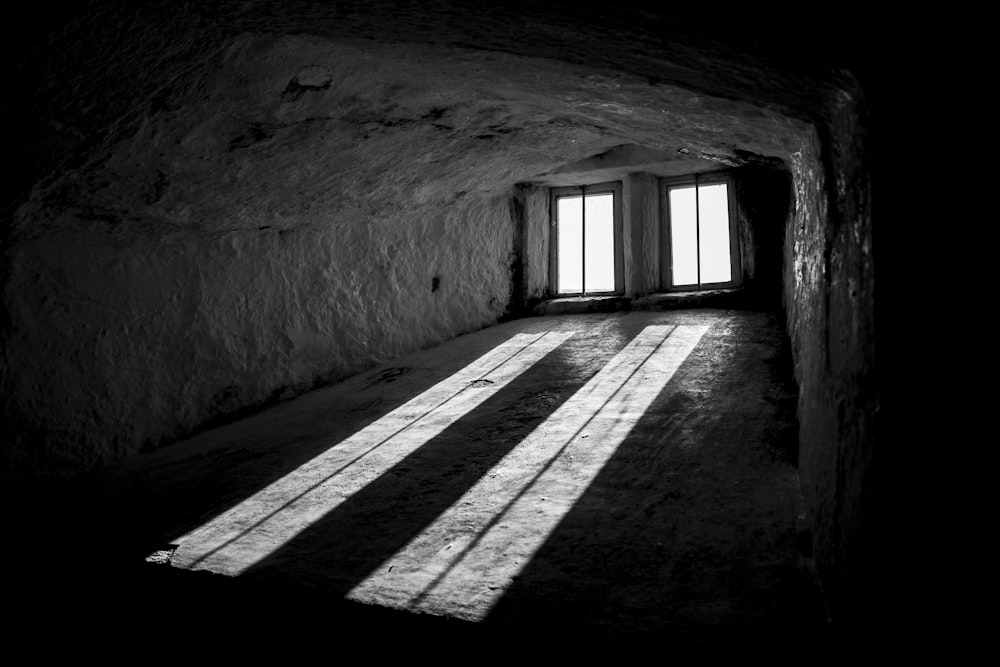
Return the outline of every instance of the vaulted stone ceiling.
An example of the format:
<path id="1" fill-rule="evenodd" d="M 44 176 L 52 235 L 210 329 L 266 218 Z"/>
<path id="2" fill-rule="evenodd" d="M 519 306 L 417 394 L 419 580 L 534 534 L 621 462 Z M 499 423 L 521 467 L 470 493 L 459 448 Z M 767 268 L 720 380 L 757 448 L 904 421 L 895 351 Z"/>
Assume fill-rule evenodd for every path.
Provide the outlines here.
<path id="1" fill-rule="evenodd" d="M 68 201 L 106 220 L 127 208 L 126 225 L 200 224 L 215 229 L 259 225 L 259 213 L 274 213 L 278 224 L 313 224 L 315 216 L 447 199 L 477 190 L 498 189 L 625 144 L 733 163 L 740 151 L 784 158 L 798 149 L 809 127 L 852 82 L 817 60 L 795 71 L 770 67 L 764 56 L 753 56 L 719 40 L 711 28 L 638 9 L 554 3 L 274 2 L 259 1 L 184 5 L 148 1 L 141 9 L 98 2 L 73 15 L 66 29 L 29 54 L 8 102 L 23 114 L 30 142 L 18 142 L 18 162 L 24 166 L 5 202 L 14 202 L 45 175 L 49 188 L 36 188 L 34 196 L 56 206 Z M 266 190 L 255 186 L 261 173 L 273 184 Z M 210 201 L 199 199 L 212 182 Z M 730 32 L 733 22 L 717 21 Z"/>

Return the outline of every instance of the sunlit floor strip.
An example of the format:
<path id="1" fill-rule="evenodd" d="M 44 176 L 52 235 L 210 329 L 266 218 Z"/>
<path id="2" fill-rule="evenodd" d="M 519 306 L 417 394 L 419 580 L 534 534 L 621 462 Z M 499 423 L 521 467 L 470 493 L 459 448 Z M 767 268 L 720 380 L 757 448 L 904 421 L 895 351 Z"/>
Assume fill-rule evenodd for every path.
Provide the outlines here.
<path id="1" fill-rule="evenodd" d="M 595 376 L 516 447 L 482 479 L 423 532 L 348 593 L 348 597 L 358 601 L 475 620 L 484 618 L 513 580 L 578 499 L 702 337 L 708 326 L 648 326 Z"/>
<path id="2" fill-rule="evenodd" d="M 500 390 L 575 333 L 571 330 L 538 334 L 518 334 L 448 378 L 339 443 L 238 505 L 179 539 L 171 564 L 177 567 L 208 570 L 235 576 L 275 551 L 302 531 Z"/>

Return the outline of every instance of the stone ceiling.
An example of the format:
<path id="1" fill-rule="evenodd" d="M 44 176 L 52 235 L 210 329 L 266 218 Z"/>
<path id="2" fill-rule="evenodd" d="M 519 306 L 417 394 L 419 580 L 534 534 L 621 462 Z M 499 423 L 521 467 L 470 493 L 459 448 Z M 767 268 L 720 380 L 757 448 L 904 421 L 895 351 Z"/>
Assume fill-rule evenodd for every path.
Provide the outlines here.
<path id="1" fill-rule="evenodd" d="M 12 152 L 23 167 L 3 198 L 16 208 L 31 196 L 14 221 L 19 234 L 46 234 L 67 225 L 117 229 L 115 233 L 209 231 L 265 225 L 313 225 L 454 200 L 475 193 L 491 196 L 521 181 L 557 182 L 555 175 L 623 145 L 646 153 L 632 166 L 667 175 L 691 160 L 694 171 L 742 163 L 750 156 L 787 160 L 800 146 L 831 101 L 851 86 L 849 77 L 818 62 L 775 70 L 764 55 L 750 55 L 709 37 L 693 24 L 639 9 L 580 7 L 569 13 L 558 3 L 483 3 L 474 7 L 452 2 L 273 2 L 255 0 L 179 6 L 149 1 L 137 9 L 97 1 L 38 46 L 9 79 L 8 109 L 26 125 Z M 650 162 L 654 152 L 670 157 Z"/>

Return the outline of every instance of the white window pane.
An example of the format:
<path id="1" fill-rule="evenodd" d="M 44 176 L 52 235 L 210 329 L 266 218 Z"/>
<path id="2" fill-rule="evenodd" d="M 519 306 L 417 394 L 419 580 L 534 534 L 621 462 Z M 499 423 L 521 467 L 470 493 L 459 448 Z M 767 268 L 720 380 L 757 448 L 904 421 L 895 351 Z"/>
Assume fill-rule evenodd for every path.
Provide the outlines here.
<path id="1" fill-rule="evenodd" d="M 558 277 L 558 293 L 580 293 L 583 287 L 582 244 L 582 196 L 577 196 L 557 197 Z"/>
<path id="2" fill-rule="evenodd" d="M 695 186 L 669 188 L 671 261 L 673 285 L 696 285 L 698 281 L 697 250 L 697 225 L 695 191 Z"/>
<path id="3" fill-rule="evenodd" d="M 699 205 L 701 278 L 701 283 L 713 283 L 728 282 L 732 279 L 730 256 L 730 237 L 727 187 L 725 183 L 699 186 Z"/>
<path id="4" fill-rule="evenodd" d="M 614 261 L 614 195 L 609 194 L 588 195 L 585 200 L 586 211 L 585 220 L 586 231 L 585 244 L 585 272 L 586 292 L 610 292 L 615 290 Z"/>

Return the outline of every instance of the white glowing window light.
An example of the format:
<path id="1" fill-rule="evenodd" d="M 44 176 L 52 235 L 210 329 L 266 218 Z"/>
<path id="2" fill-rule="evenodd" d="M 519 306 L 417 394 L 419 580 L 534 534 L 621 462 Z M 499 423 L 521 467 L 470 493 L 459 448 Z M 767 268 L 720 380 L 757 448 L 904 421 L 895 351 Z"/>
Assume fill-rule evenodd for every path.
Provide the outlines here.
<path id="1" fill-rule="evenodd" d="M 557 242 L 555 281 L 558 294 L 605 294 L 619 291 L 618 268 L 616 264 L 617 247 L 616 240 L 616 198 L 618 194 L 617 185 L 608 190 L 606 186 L 592 186 L 588 188 L 566 188 L 561 191 L 578 191 L 578 194 L 556 194 L 554 198 Z"/>
<path id="2" fill-rule="evenodd" d="M 669 213 L 670 265 L 670 286 L 681 286 L 728 285 L 734 283 L 732 236 L 733 230 L 730 219 L 728 186 L 726 182 L 716 183 L 678 185 L 667 187 Z"/>
<path id="3" fill-rule="evenodd" d="M 703 336 L 708 326 L 656 326 L 647 327 L 594 377 L 502 459 L 481 480 L 428 527 L 349 592 L 347 597 L 357 601 L 477 621 L 482 620 L 593 480 Z"/>
<path id="4" fill-rule="evenodd" d="M 542 333 L 516 335 L 456 373 L 326 451 L 219 516 L 175 541 L 178 546 L 171 558 L 171 564 L 180 568 L 205 569 L 228 575 L 238 575 L 269 555 L 496 393 L 573 335 L 574 331 L 551 331 Z"/>

